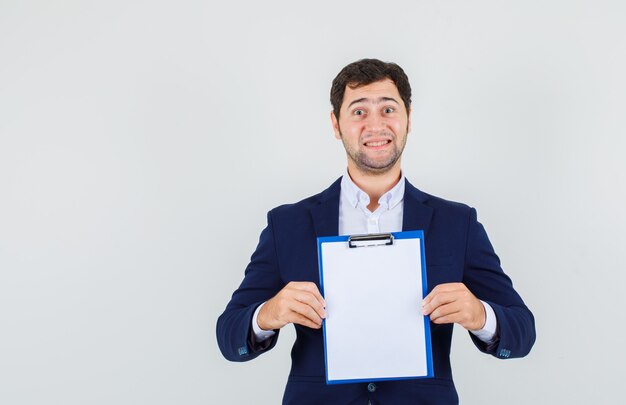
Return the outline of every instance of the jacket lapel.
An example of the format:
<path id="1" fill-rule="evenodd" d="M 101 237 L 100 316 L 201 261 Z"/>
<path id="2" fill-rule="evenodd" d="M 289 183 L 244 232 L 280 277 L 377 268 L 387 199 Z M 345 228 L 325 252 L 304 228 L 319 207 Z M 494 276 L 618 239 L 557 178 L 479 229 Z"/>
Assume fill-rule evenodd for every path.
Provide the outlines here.
<path id="1" fill-rule="evenodd" d="M 311 208 L 311 213 L 316 235 L 319 237 L 326 236 L 338 236 L 338 221 L 341 178 L 339 178 L 327 189 L 320 194 L 318 205 Z M 416 188 L 406 180 L 405 187 L 402 231 L 421 230 L 427 235 L 433 211 L 433 209 L 424 203 L 429 199 L 427 195 Z"/>
<path id="2" fill-rule="evenodd" d="M 327 189 L 320 194 L 320 204 L 311 208 L 311 213 L 316 235 L 319 237 L 328 236 L 338 236 L 338 226 L 339 202 L 341 177 Z"/>
<path id="3" fill-rule="evenodd" d="M 434 209 L 424 203 L 428 200 L 428 196 L 413 186 L 406 179 L 405 188 L 404 201 L 403 222 L 402 231 L 423 230 L 426 238 L 428 230 Z"/>

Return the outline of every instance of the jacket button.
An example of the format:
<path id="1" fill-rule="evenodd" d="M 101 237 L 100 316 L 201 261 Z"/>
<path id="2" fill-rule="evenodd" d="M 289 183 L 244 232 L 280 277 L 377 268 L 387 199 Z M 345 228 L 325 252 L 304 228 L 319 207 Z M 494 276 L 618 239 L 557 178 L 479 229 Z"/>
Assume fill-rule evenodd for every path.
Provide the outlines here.
<path id="1" fill-rule="evenodd" d="M 375 392 L 377 388 L 377 386 L 373 383 L 369 383 L 367 387 L 368 391 L 371 392 Z"/>

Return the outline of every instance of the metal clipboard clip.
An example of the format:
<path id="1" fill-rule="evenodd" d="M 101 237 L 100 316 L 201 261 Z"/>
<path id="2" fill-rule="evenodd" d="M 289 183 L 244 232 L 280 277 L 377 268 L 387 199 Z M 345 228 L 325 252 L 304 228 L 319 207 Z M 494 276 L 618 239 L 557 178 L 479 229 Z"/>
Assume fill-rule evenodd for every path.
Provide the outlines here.
<path id="1" fill-rule="evenodd" d="M 349 236 L 348 242 L 349 248 L 365 247 L 380 246 L 384 246 L 393 245 L 394 241 L 394 236 L 390 233 L 383 233 L 381 234 L 377 234 L 359 235 Z"/>

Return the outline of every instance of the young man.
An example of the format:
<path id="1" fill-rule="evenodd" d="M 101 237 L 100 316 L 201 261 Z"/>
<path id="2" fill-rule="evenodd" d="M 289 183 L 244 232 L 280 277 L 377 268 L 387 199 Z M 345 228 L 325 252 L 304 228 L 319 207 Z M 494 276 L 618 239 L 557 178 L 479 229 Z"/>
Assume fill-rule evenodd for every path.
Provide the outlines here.
<path id="1" fill-rule="evenodd" d="M 292 351 L 292 367 L 283 398 L 284 404 L 457 404 L 458 397 L 453 384 L 449 358 L 453 324 L 458 323 L 466 329 L 478 349 L 499 358 L 523 357 L 529 352 L 535 340 L 534 318 L 500 267 L 500 263 L 473 208 L 429 195 L 413 187 L 401 173 L 401 157 L 410 129 L 411 87 L 403 70 L 395 64 L 365 58 L 346 66 L 333 81 L 331 92 L 331 121 L 336 137 L 343 142 L 348 162 L 348 172 L 321 193 L 294 204 L 281 206 L 268 212 L 268 226 L 262 231 L 259 244 L 246 270 L 244 279 L 217 322 L 217 339 L 223 355 L 231 361 L 247 361 L 272 348 L 282 327 L 292 322 L 298 335 Z M 326 314 L 324 300 L 319 291 L 319 282 L 316 238 L 322 236 L 393 232 L 409 230 L 424 230 L 429 293 L 423 301 L 423 313 L 430 317 L 435 378 L 334 385 L 326 385 L 321 323 Z M 363 339 L 367 339 L 367 330 L 363 330 Z"/>

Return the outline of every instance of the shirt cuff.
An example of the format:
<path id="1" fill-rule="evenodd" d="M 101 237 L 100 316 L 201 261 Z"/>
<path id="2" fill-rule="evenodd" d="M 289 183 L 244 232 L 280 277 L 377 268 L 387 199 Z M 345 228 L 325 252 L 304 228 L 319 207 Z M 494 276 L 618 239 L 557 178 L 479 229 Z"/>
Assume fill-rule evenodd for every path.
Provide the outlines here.
<path id="1" fill-rule="evenodd" d="M 481 300 L 480 302 L 482 303 L 485 310 L 486 318 L 485 324 L 482 329 L 476 330 L 475 331 L 471 330 L 469 331 L 473 334 L 479 339 L 485 343 L 489 344 L 494 342 L 496 338 L 497 324 L 497 319 L 495 314 L 491 306 L 487 303 Z"/>
<path id="2" fill-rule="evenodd" d="M 254 336 L 256 342 L 261 342 L 273 336 L 276 332 L 273 330 L 268 330 L 268 331 L 261 329 L 258 325 L 257 319 L 260 309 L 265 305 L 265 301 L 264 303 L 258 306 L 253 315 L 252 322 L 252 328 Z"/>

